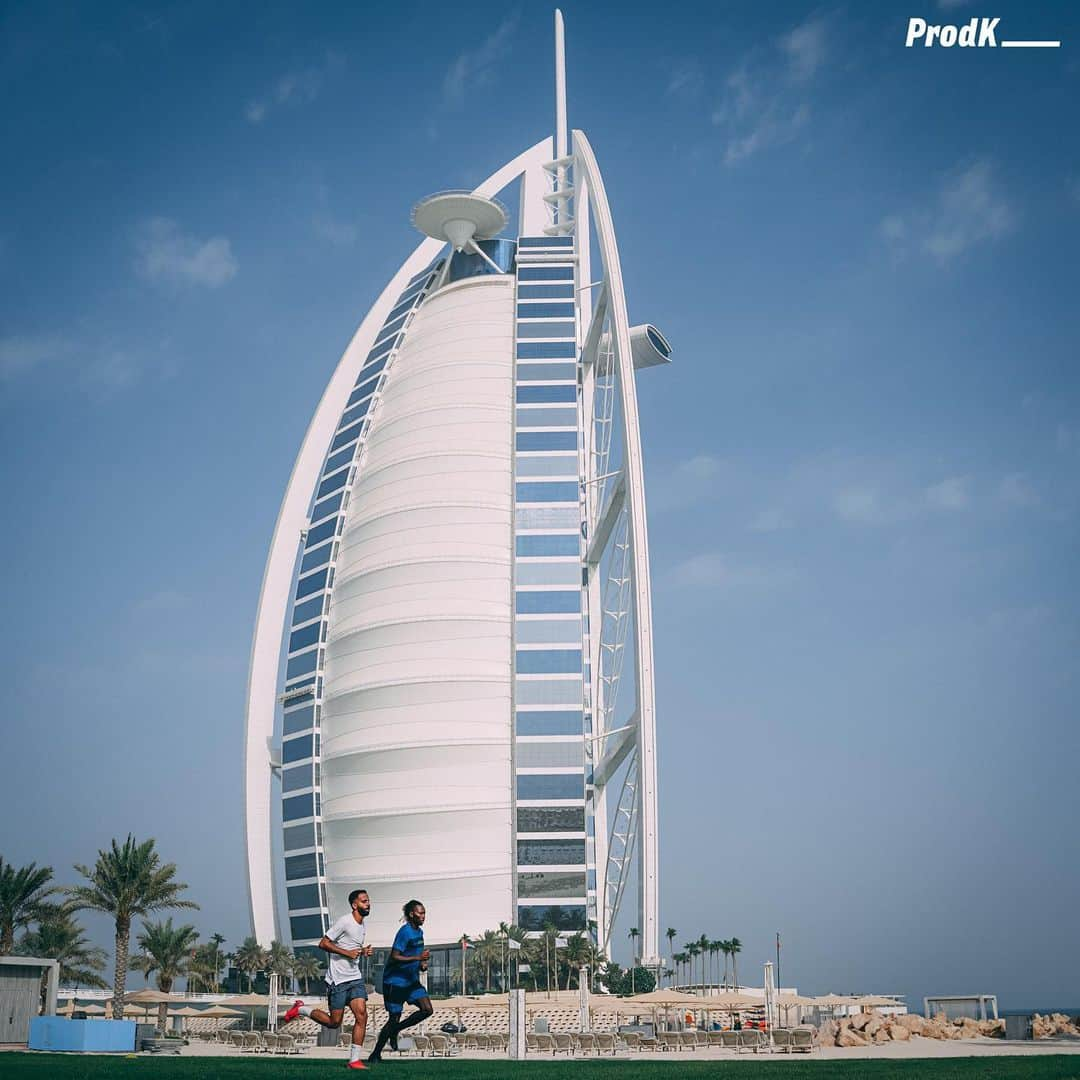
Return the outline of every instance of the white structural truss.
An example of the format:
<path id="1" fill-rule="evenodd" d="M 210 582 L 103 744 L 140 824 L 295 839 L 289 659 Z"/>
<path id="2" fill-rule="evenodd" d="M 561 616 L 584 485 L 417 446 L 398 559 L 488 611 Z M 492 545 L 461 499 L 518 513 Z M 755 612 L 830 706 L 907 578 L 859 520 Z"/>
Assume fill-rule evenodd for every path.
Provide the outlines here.
<path id="1" fill-rule="evenodd" d="M 644 477 L 631 332 L 614 225 L 602 177 L 592 148 L 584 132 L 575 129 L 567 147 L 563 19 L 556 11 L 556 158 L 545 167 L 552 180 L 552 222 L 544 232 L 576 237 L 585 444 L 584 462 L 591 657 L 593 808 L 596 823 L 597 925 L 599 944 L 610 953 L 613 926 L 631 870 L 636 862 L 640 963 L 659 967 L 658 826 L 655 705 L 651 596 Z M 598 242 L 600 278 L 592 280 L 590 211 Z"/>
<path id="2" fill-rule="evenodd" d="M 612 214 L 594 151 L 582 130 L 568 130 L 562 15 L 556 11 L 556 131 L 493 173 L 473 193 L 491 198 L 520 180 L 517 264 L 532 282 L 575 277 L 558 285 L 523 285 L 477 247 L 484 273 L 453 279 L 449 254 L 438 239 L 423 240 L 374 302 L 336 368 L 303 441 L 282 503 L 263 580 L 251 657 L 246 719 L 246 850 L 253 933 L 262 944 L 277 938 L 310 945 L 356 877 L 381 888 L 388 912 L 393 889 L 421 881 L 435 920 L 457 920 L 466 896 L 490 927 L 536 910 L 589 912 L 600 948 L 611 955 L 615 922 L 627 890 L 636 891 L 637 962 L 660 965 L 656 732 L 649 552 L 635 370 L 668 361 L 671 348 L 653 326 L 630 326 Z M 530 645 L 516 640 L 515 571 L 515 425 L 523 420 L 513 381 L 521 358 L 560 357 L 565 423 L 571 472 L 578 439 L 578 476 L 559 486 L 571 544 L 582 543 L 582 567 L 573 548 L 564 553 L 574 607 L 547 609 L 576 619 L 579 570 L 583 571 L 581 641 L 559 653 L 577 658 L 575 699 L 550 702 L 574 717 L 579 731 L 518 746 L 557 780 L 576 768 L 577 793 L 522 796 L 531 765 L 512 761 L 523 706 L 513 685 L 545 690 L 515 667 Z M 304 595 L 310 548 L 327 522 L 316 513 L 327 475 L 339 476 L 339 515 L 330 526 L 316 623 L 292 617 Z M 346 467 L 338 445 L 365 370 L 384 369 Z M 578 839 L 539 838 L 514 815 L 579 814 L 583 786 L 587 826 Z M 421 790 L 409 821 L 377 799 L 382 777 L 412 769 L 406 784 Z M 438 728 L 437 739 L 401 753 L 413 733 L 393 726 L 410 706 Z M 410 525 L 392 545 L 377 522 L 395 515 L 438 516 L 428 535 Z M 388 854 L 406 831 L 422 877 L 405 880 Z M 464 434 L 475 442 L 490 414 L 492 440 L 467 447 L 452 426 L 462 409 L 487 410 Z M 478 567 L 491 583 L 491 602 L 459 574 L 430 569 L 449 564 Z M 484 616 L 488 634 L 437 636 L 432 626 Z M 284 825 L 289 918 L 276 909 L 283 876 L 272 835 Z M 558 352 L 527 353 L 552 325 L 566 328 Z M 566 851 L 586 849 L 585 865 L 561 858 L 531 865 L 529 852 Z M 500 524 L 496 539 L 469 523 L 461 501 Z M 304 694 L 315 701 L 309 732 L 292 721 Z M 358 618 L 375 619 L 378 583 L 394 617 L 359 627 Z M 311 808 L 277 822 L 274 808 L 281 799 Z M 277 790 L 283 765 L 312 779 Z M 478 708 L 459 685 L 467 679 L 490 690 L 468 692 L 488 703 Z M 486 790 L 474 776 L 481 758 L 494 782 Z M 290 631 L 311 634 L 307 644 L 283 646 Z M 539 879 L 553 884 L 551 893 L 521 890 Z M 577 763 L 541 755 L 569 752 L 576 741 Z M 547 304 L 544 288 L 558 288 L 562 303 Z M 542 552 L 526 569 L 547 573 Z M 446 754 L 459 754 L 461 767 L 446 768 Z M 304 648 L 308 666 L 289 667 Z"/>

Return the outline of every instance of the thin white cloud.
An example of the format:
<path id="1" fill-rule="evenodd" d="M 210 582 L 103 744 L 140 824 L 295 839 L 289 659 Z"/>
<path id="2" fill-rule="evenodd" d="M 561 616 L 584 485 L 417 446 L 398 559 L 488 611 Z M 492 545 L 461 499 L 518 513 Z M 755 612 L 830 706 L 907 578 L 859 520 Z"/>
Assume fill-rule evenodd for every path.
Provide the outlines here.
<path id="1" fill-rule="evenodd" d="M 149 281 L 161 281 L 176 284 L 191 284 L 214 288 L 224 285 L 236 275 L 238 268 L 229 240 L 221 235 L 202 240 L 183 232 L 178 223 L 169 218 L 155 217 L 142 222 L 136 231 L 135 242 L 136 253 L 135 268 L 139 276 Z"/>
<path id="2" fill-rule="evenodd" d="M 811 83 L 824 66 L 827 58 L 828 27 L 824 17 L 816 16 L 794 27 L 775 42 L 775 48 L 764 54 L 758 51 L 746 59 L 727 76 L 722 95 L 712 111 L 711 123 L 722 131 L 725 141 L 723 159 L 726 165 L 736 165 L 763 151 L 793 142 L 807 130 L 812 114 L 811 104 L 807 97 Z"/>
<path id="3" fill-rule="evenodd" d="M 693 556 L 676 565 L 667 577 L 673 587 L 707 589 L 744 587 L 771 587 L 788 583 L 796 577 L 791 569 L 784 567 L 770 567 L 736 563 L 719 551 L 708 551 Z"/>
<path id="4" fill-rule="evenodd" d="M 925 496 L 927 504 L 932 508 L 949 511 L 957 511 L 967 509 L 971 503 L 970 481 L 968 477 L 954 476 L 945 479 L 925 489 Z"/>
<path id="5" fill-rule="evenodd" d="M 332 50 L 327 52 L 321 63 L 291 70 L 282 75 L 263 93 L 251 99 L 244 108 L 244 117 L 253 125 L 261 124 L 273 108 L 309 105 L 319 97 L 329 77 L 344 67 L 344 56 Z"/>
<path id="6" fill-rule="evenodd" d="M 44 365 L 71 352 L 72 344 L 68 339 L 58 335 L 30 335 L 28 336 L 12 336 L 0 340 L 0 379 L 9 380 L 34 371 Z"/>
<path id="7" fill-rule="evenodd" d="M 954 171 L 944 178 L 930 206 L 912 210 L 905 214 L 890 214 L 879 224 L 879 234 L 895 253 L 903 255 L 914 249 L 931 256 L 941 264 L 947 263 L 973 248 L 1005 236 L 1015 228 L 1016 214 L 1000 189 L 994 165 L 984 158 Z"/>
<path id="8" fill-rule="evenodd" d="M 506 51 L 510 41 L 516 31 L 519 15 L 515 12 L 503 19 L 499 26 L 474 49 L 466 50 L 458 54 L 450 64 L 444 76 L 442 90 L 442 105 L 448 108 L 458 108 L 462 106 L 469 91 L 493 82 L 496 63 Z"/>
<path id="9" fill-rule="evenodd" d="M 793 524 L 791 517 L 784 509 L 777 507 L 764 509 L 754 514 L 747 527 L 752 531 L 765 533 L 775 532 L 791 528 Z"/>
<path id="10" fill-rule="evenodd" d="M 827 55 L 828 29 L 825 17 L 818 16 L 808 19 L 780 38 L 780 48 L 787 57 L 789 74 L 795 81 L 803 82 L 813 77 L 826 61 Z"/>
<path id="11" fill-rule="evenodd" d="M 312 223 L 315 234 L 320 238 L 338 247 L 348 247 L 354 245 L 358 236 L 357 226 L 351 223 L 338 221 L 326 215 L 321 214 L 315 216 Z"/>
<path id="12" fill-rule="evenodd" d="M 695 59 L 691 58 L 678 61 L 673 66 L 670 73 L 666 93 L 671 96 L 686 98 L 696 98 L 704 91 L 705 79 L 700 63 Z"/>
<path id="13" fill-rule="evenodd" d="M 1040 497 L 1033 487 L 1025 474 L 1018 472 L 1006 474 L 1001 480 L 998 490 L 998 497 L 1003 504 L 1010 508 L 1026 508 L 1038 505 L 1041 501 Z"/>

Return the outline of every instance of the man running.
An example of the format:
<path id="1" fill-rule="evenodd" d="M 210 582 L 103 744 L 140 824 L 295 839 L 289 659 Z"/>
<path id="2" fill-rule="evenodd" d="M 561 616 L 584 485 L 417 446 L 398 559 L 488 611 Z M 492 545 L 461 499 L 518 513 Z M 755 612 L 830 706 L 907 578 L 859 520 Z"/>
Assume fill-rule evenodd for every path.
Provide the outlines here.
<path id="1" fill-rule="evenodd" d="M 285 1023 L 300 1015 L 307 1016 L 326 1028 L 336 1029 L 341 1027 L 345 1008 L 349 1007 L 355 1017 L 348 1067 L 354 1069 L 367 1068 L 361 1058 L 367 1020 L 367 991 L 360 969 L 359 961 L 362 956 L 371 956 L 372 948 L 365 945 L 364 919 L 370 912 L 371 905 L 367 890 L 357 889 L 349 894 L 350 912 L 337 920 L 319 942 L 319 947 L 331 955 L 326 976 L 329 1012 L 308 1007 L 298 999 L 283 1017 Z"/>
<path id="2" fill-rule="evenodd" d="M 417 900 L 411 900 L 402 907 L 406 922 L 397 933 L 384 968 L 383 979 L 384 1004 L 388 1014 L 388 1020 L 380 1032 L 373 1050 L 367 1061 L 373 1063 L 381 1061 L 381 1051 L 389 1039 L 392 1048 L 397 1049 L 397 1036 L 403 1030 L 421 1022 L 431 1016 L 433 1009 L 427 990 L 419 981 L 419 972 L 427 970 L 430 953 L 425 947 L 422 926 L 426 917 L 425 906 Z M 407 1003 L 415 1005 L 418 1009 L 406 1019 L 401 1020 L 403 1007 Z"/>

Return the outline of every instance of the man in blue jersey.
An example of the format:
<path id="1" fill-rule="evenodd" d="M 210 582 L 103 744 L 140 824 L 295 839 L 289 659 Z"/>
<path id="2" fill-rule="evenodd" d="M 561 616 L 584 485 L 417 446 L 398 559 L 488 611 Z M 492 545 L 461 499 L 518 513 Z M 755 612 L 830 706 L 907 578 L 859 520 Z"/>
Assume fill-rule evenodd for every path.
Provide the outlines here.
<path id="1" fill-rule="evenodd" d="M 388 1013 L 388 1019 L 379 1034 L 373 1050 L 367 1061 L 371 1063 L 382 1061 L 381 1053 L 388 1040 L 396 1050 L 398 1034 L 403 1030 L 421 1022 L 431 1016 L 433 1009 L 427 990 L 420 982 L 419 973 L 426 970 L 431 953 L 425 948 L 422 927 L 426 917 L 425 906 L 419 900 L 411 900 L 403 906 L 405 922 L 396 935 L 384 968 L 383 979 L 384 1005 Z M 418 1010 L 402 1021 L 403 1007 L 406 1003 L 415 1005 Z"/>

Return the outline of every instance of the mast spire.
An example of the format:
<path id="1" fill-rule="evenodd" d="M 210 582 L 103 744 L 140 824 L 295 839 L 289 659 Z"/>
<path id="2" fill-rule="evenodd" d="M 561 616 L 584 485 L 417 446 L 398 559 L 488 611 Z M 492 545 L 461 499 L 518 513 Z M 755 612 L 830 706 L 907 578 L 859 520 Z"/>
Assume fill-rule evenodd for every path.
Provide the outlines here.
<path id="1" fill-rule="evenodd" d="M 564 24 L 561 9 L 555 9 L 555 56 L 556 140 L 555 144 L 556 158 L 564 158 L 568 152 L 567 129 L 566 81 L 564 30 Z"/>

